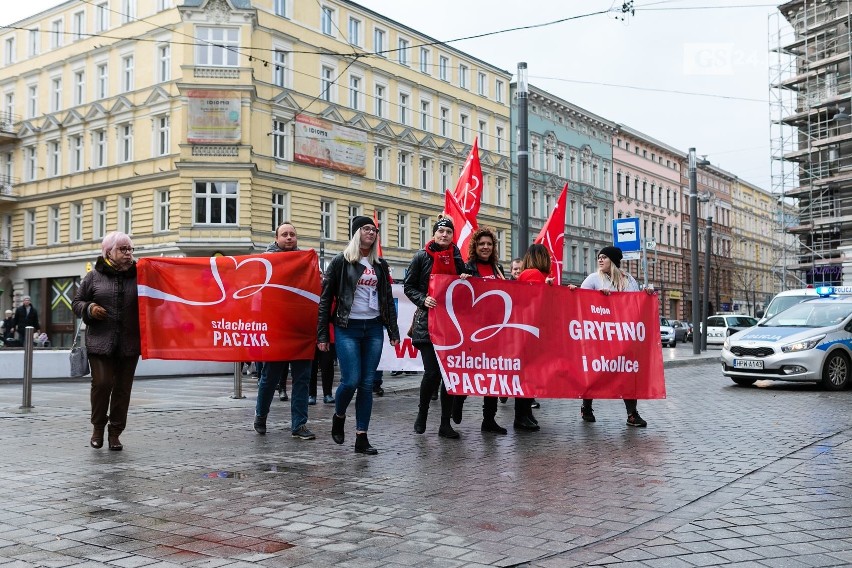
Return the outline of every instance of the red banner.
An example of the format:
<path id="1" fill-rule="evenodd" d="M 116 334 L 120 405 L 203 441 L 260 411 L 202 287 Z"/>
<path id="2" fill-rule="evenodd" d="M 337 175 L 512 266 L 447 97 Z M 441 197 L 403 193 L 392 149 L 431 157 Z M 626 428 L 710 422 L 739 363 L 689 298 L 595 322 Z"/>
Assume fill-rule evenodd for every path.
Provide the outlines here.
<path id="1" fill-rule="evenodd" d="M 474 230 L 469 218 L 465 216 L 465 214 L 456 198 L 448 191 L 446 191 L 444 213 L 452 219 L 454 227 L 453 241 L 458 247 L 460 251 L 462 259 L 466 262 L 468 261 L 468 255 L 469 243 Z"/>
<path id="2" fill-rule="evenodd" d="M 470 222 L 474 230 L 477 228 L 477 218 L 481 203 L 482 185 L 482 173 L 478 145 L 478 136 L 474 141 L 472 148 L 461 172 L 455 189 L 453 195 L 461 206 L 465 216 Z"/>
<path id="3" fill-rule="evenodd" d="M 428 294 L 437 299 L 438 305 L 429 316 L 429 329 L 448 391 L 454 394 L 547 398 L 653 399 L 666 398 L 657 297 L 645 293 L 615 292 L 608 296 L 596 291 L 513 281 L 472 278 L 465 280 L 446 275 L 432 275 Z"/>
<path id="4" fill-rule="evenodd" d="M 140 321 L 143 358 L 219 361 L 269 361 L 313 359 L 316 344 L 320 277 L 316 252 L 312 250 L 268 254 L 191 258 L 141 258 L 137 266 Z"/>
<path id="5" fill-rule="evenodd" d="M 564 240 L 566 205 L 566 198 L 568 190 L 568 184 L 566 183 L 557 201 L 557 205 L 553 211 L 534 242 L 536 244 L 543 244 L 551 254 L 551 265 L 550 276 L 554 278 L 554 282 L 559 286 L 562 282 L 562 273 L 564 250 Z"/>

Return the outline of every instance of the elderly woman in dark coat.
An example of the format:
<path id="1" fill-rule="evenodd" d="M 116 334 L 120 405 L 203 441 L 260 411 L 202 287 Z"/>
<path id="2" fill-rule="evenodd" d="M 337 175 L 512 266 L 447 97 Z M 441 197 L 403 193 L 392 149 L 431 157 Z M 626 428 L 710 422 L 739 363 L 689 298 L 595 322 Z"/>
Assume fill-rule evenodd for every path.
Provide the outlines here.
<path id="1" fill-rule="evenodd" d="M 104 439 L 104 431 L 108 424 L 108 445 L 110 450 L 118 451 L 124 449 L 119 437 L 125 427 L 133 380 L 141 349 L 138 309 L 136 266 L 133 256 L 133 245 L 129 236 L 121 232 L 112 232 L 105 236 L 102 243 L 102 256 L 98 257 L 94 269 L 84 277 L 73 300 L 73 312 L 87 324 L 86 343 L 92 373 L 91 396 L 93 432 L 90 443 L 93 448 L 102 448 Z"/>

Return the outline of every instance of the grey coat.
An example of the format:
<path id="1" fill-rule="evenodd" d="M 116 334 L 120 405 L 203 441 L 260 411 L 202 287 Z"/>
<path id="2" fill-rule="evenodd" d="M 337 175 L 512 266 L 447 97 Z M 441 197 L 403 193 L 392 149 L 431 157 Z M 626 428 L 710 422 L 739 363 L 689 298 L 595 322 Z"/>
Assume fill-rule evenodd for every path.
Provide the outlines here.
<path id="1" fill-rule="evenodd" d="M 98 258 L 94 269 L 86 275 L 79 286 L 72 305 L 74 313 L 86 323 L 86 346 L 89 354 L 105 356 L 139 356 L 141 351 L 140 330 L 139 325 L 136 264 L 134 264 L 126 271 L 118 271 L 106 263 L 102 256 Z M 90 317 L 89 309 L 93 302 L 107 310 L 108 316 L 105 320 L 97 320 Z"/>

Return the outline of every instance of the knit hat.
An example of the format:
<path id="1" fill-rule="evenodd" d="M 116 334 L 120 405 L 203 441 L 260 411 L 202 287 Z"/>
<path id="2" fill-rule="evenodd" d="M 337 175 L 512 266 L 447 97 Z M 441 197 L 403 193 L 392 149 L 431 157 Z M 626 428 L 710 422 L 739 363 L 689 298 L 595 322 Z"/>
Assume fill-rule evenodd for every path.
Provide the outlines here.
<path id="1" fill-rule="evenodd" d="M 445 227 L 454 230 L 454 226 L 451 218 L 447 217 L 441 217 L 433 226 L 433 234 L 436 233 L 439 228 Z"/>
<path id="2" fill-rule="evenodd" d="M 609 258 L 614 265 L 618 268 L 620 268 L 621 261 L 623 257 L 623 254 L 620 248 L 613 246 L 607 246 L 600 250 L 599 255 L 603 255 Z"/>
<path id="3" fill-rule="evenodd" d="M 372 218 L 364 216 L 357 216 L 353 218 L 351 225 L 351 235 L 354 236 L 357 231 L 362 227 L 366 225 L 374 225 L 374 221 Z"/>

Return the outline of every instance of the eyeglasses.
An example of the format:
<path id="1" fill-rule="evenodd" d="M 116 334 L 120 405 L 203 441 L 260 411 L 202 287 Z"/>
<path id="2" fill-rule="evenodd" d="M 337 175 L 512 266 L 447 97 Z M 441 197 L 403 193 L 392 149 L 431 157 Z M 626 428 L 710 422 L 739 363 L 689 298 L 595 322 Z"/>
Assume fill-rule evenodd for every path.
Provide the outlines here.
<path id="1" fill-rule="evenodd" d="M 361 231 L 367 233 L 377 233 L 378 229 L 374 227 L 361 226 Z"/>
<path id="2" fill-rule="evenodd" d="M 126 246 L 122 246 L 117 249 L 122 253 L 126 254 L 127 253 L 131 253 L 131 255 L 134 251 L 134 247 Z"/>

